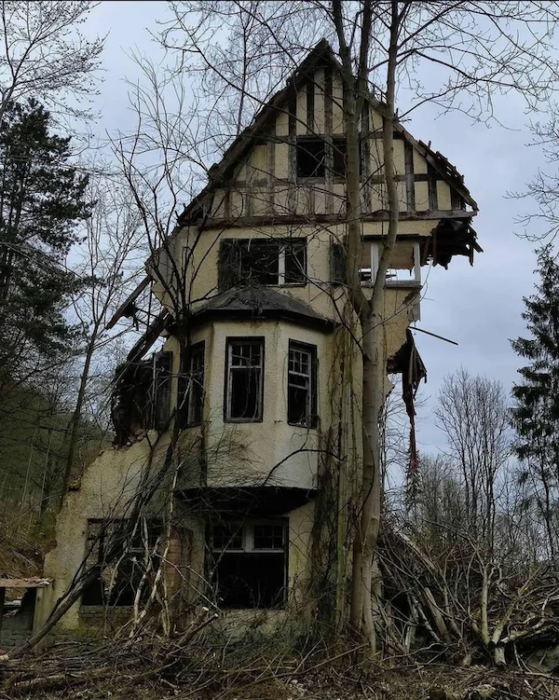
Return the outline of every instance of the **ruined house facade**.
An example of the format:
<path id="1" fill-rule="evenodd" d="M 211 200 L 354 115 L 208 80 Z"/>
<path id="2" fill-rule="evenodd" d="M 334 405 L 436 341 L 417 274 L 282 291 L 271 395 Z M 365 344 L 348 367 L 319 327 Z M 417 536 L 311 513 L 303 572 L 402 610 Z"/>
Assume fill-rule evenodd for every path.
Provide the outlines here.
<path id="1" fill-rule="evenodd" d="M 269 611 L 267 619 L 311 614 L 317 594 L 315 570 L 329 555 L 323 551 L 333 544 L 337 553 L 334 576 L 343 584 L 343 551 L 349 516 L 340 517 L 358 481 L 360 450 L 359 410 L 361 386 L 359 351 L 352 335 L 359 330 L 348 308 L 345 285 L 345 143 L 341 78 L 331 48 L 322 41 L 226 152 L 221 162 L 210 169 L 208 186 L 183 211 L 176 232 L 152 258 L 148 277 L 137 290 L 150 286 L 163 309 L 131 352 L 115 396 L 116 447 L 100 454 L 66 498 L 57 523 L 56 546 L 46 557 L 45 576 L 54 579 L 53 587 L 41 592 L 36 623 L 41 623 L 87 561 L 101 572 L 58 626 L 67 631 L 90 625 L 106 602 L 125 615 L 133 604 L 145 539 L 137 529 L 120 560 L 120 571 L 102 572 L 100 564 L 111 529 L 130 516 L 138 490 L 151 488 L 150 478 L 165 461 L 171 464 L 157 489 L 173 496 L 171 523 L 168 497 L 152 501 L 154 537 L 168 528 L 163 570 L 167 599 L 181 602 L 173 608 L 177 616 L 202 595 L 227 611 Z M 416 140 L 398 123 L 394 141 L 400 208 L 400 234 L 386 283 L 384 338 L 387 373 L 401 373 L 408 413 L 413 417 L 413 394 L 425 370 L 413 344 L 410 323 L 418 321 L 423 271 L 428 264 L 447 265 L 454 254 L 472 256 L 479 247 L 470 222 L 478 209 L 458 172 L 445 158 Z M 382 172 L 383 103 L 371 94 L 362 117 L 361 166 L 363 214 L 362 285 L 371 288 L 388 219 Z M 151 343 L 164 336 L 163 350 L 145 362 Z M 335 522 L 325 538 L 319 512 Z"/>

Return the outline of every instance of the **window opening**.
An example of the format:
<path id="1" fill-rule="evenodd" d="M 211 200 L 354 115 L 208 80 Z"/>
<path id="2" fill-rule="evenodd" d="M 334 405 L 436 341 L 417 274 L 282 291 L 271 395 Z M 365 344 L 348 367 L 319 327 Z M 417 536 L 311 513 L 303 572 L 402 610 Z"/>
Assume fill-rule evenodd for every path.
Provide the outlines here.
<path id="1" fill-rule="evenodd" d="M 220 289 L 224 291 L 232 287 L 251 284 L 265 286 L 302 285 L 306 284 L 306 271 L 307 255 L 305 239 L 288 240 L 266 239 L 252 239 L 248 240 L 228 240 L 222 242 L 220 250 Z"/>
<path id="2" fill-rule="evenodd" d="M 325 172 L 326 145 L 324 139 L 318 138 L 313 139 L 298 139 L 296 146 L 297 170 L 297 177 L 302 178 L 324 178 Z"/>
<path id="3" fill-rule="evenodd" d="M 264 348 L 262 340 L 229 340 L 227 350 L 227 385 L 226 408 L 226 421 L 253 422 L 262 420 L 263 388 L 263 354 Z"/>
<path id="4" fill-rule="evenodd" d="M 346 139 L 335 138 L 333 141 L 333 177 L 345 178 L 347 169 L 347 144 Z"/>
<path id="5" fill-rule="evenodd" d="M 270 522 L 221 523 L 213 528 L 211 546 L 214 564 L 214 585 L 222 608 L 266 608 L 283 607 L 286 601 L 287 568 L 286 548 L 286 524 L 280 521 Z"/>
<path id="6" fill-rule="evenodd" d="M 150 400 L 152 410 L 151 413 L 151 427 L 157 430 L 162 430 L 167 427 L 170 416 L 171 387 L 173 356 L 173 352 L 161 352 L 153 356 L 153 377 Z"/>
<path id="7" fill-rule="evenodd" d="M 152 568 L 157 569 L 157 565 L 153 566 L 154 551 L 161 532 L 161 524 L 152 520 L 147 523 L 147 538 L 144 537 L 146 531 L 140 526 L 134 536 L 123 527 L 123 521 L 103 521 L 89 520 L 88 524 L 87 537 L 87 566 L 95 569 L 96 577 L 82 592 L 82 605 L 87 606 L 97 605 L 126 606 L 133 605 L 137 589 L 146 571 L 146 566 L 150 558 L 152 559 Z M 149 584 L 145 589 L 145 593 L 149 594 Z"/>
<path id="8" fill-rule="evenodd" d="M 316 364 L 316 347 L 290 342 L 288 364 L 288 423 L 310 427 L 315 427 L 317 423 L 316 408 L 317 399 Z"/>
<path id="9" fill-rule="evenodd" d="M 420 248 L 419 242 L 402 242 L 397 243 L 392 254 L 391 265 L 386 274 L 386 286 L 421 286 L 421 271 Z M 359 272 L 362 286 L 371 286 L 375 281 L 382 249 L 381 244 L 372 242 L 363 246 L 362 260 Z"/>
<path id="10" fill-rule="evenodd" d="M 205 349 L 204 342 L 193 345 L 190 349 L 186 372 L 179 377 L 179 406 L 178 413 L 179 427 L 183 428 L 202 424 L 203 412 L 204 390 L 204 363 Z"/>

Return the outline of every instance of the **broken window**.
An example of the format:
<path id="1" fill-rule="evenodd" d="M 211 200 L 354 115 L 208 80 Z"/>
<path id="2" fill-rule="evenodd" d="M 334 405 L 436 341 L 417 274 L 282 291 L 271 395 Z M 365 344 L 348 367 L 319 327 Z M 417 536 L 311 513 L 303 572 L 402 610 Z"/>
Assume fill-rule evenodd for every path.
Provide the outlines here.
<path id="1" fill-rule="evenodd" d="M 89 520 L 87 534 L 87 570 L 93 568 L 95 575 L 94 580 L 84 588 L 82 595 L 82 605 L 87 606 L 105 605 L 116 606 L 129 606 L 133 605 L 137 590 L 148 569 L 157 570 L 159 564 L 153 561 L 158 559 L 157 545 L 161 532 L 160 522 L 146 521 L 137 527 L 135 532 L 131 533 L 122 520 L 103 521 L 99 520 Z M 148 585 L 143 587 L 146 595 L 151 591 Z"/>
<path id="2" fill-rule="evenodd" d="M 287 409 L 288 423 L 309 427 L 316 427 L 317 421 L 317 393 L 316 360 L 316 347 L 309 345 L 290 341 L 288 363 L 288 405 Z"/>
<path id="3" fill-rule="evenodd" d="M 297 178 L 324 178 L 325 174 L 326 146 L 325 140 L 321 138 L 301 138 L 297 140 L 296 148 Z"/>
<path id="4" fill-rule="evenodd" d="M 263 413 L 263 378 L 264 344 L 262 339 L 228 339 L 227 344 L 227 363 L 225 421 L 251 422 L 261 421 Z"/>
<path id="5" fill-rule="evenodd" d="M 178 413 L 179 427 L 184 428 L 201 424 L 203 416 L 204 384 L 204 362 L 205 344 L 203 342 L 195 344 L 191 347 L 185 364 L 186 366 L 184 372 L 180 375 L 178 385 L 179 396 Z"/>
<path id="6" fill-rule="evenodd" d="M 252 239 L 248 240 L 223 240 L 220 247 L 220 290 L 223 291 L 236 286 L 258 285 L 265 286 L 299 285 L 306 285 L 306 268 L 307 256 L 305 239 Z"/>
<path id="7" fill-rule="evenodd" d="M 264 608 L 283 607 L 286 601 L 287 564 L 286 551 L 286 523 L 281 521 L 243 523 L 225 522 L 213 528 L 211 546 L 214 564 L 214 583 L 220 605 L 224 608 Z"/>

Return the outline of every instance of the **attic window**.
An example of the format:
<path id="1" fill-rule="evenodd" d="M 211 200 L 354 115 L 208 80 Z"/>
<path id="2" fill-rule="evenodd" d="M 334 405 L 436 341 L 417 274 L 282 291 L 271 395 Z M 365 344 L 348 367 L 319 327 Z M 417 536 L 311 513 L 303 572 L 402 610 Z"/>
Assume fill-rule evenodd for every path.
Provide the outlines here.
<path id="1" fill-rule="evenodd" d="M 326 146 L 324 139 L 318 138 L 306 139 L 298 139 L 296 148 L 297 162 L 297 178 L 324 178 L 325 174 Z"/>
<path id="2" fill-rule="evenodd" d="M 283 607 L 286 597 L 286 523 L 281 521 L 266 521 L 237 523 L 223 522 L 213 528 L 211 545 L 214 561 L 214 580 L 221 608 L 257 608 L 261 609 Z"/>
<path id="3" fill-rule="evenodd" d="M 347 170 L 347 143 L 345 138 L 335 138 L 333 141 L 333 176 L 336 178 L 345 178 Z"/>

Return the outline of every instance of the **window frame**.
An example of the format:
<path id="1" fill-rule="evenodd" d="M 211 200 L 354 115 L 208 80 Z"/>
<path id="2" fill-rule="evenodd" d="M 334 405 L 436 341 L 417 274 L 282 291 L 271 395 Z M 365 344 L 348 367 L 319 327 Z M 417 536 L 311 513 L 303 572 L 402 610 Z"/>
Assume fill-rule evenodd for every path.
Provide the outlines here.
<path id="1" fill-rule="evenodd" d="M 206 369 L 205 356 L 205 339 L 191 345 L 187 355 L 188 369 L 180 376 L 177 389 L 178 393 L 177 418 L 179 422 L 179 428 L 184 429 L 199 426 L 203 424 L 204 420 L 205 387 L 205 373 Z M 192 362 L 197 353 L 201 353 L 202 362 L 201 375 L 202 379 L 201 384 L 201 392 L 199 414 L 199 419 L 192 420 L 194 394 L 191 383 L 192 371 Z M 187 388 L 181 397 L 181 380 L 188 381 Z M 184 404 L 180 402 L 184 399 Z"/>
<path id="2" fill-rule="evenodd" d="M 264 392 L 265 370 L 265 340 L 264 336 L 227 336 L 226 341 L 225 384 L 224 387 L 224 423 L 256 423 L 263 422 L 264 410 Z M 260 411 L 257 417 L 250 418 L 244 417 L 236 418 L 231 416 L 231 348 L 233 344 L 241 344 L 244 343 L 255 345 L 259 344 L 261 348 L 260 377 L 258 403 Z"/>
<path id="3" fill-rule="evenodd" d="M 317 428 L 319 419 L 318 412 L 318 364 L 317 347 L 318 346 L 293 339 L 289 339 L 287 362 L 287 422 L 289 425 L 311 429 Z M 306 417 L 304 422 L 298 421 L 293 421 L 289 419 L 290 411 L 290 377 L 291 371 L 289 367 L 290 359 L 292 350 L 298 350 L 308 353 L 309 357 L 309 395 L 307 400 L 310 405 L 310 409 Z"/>

